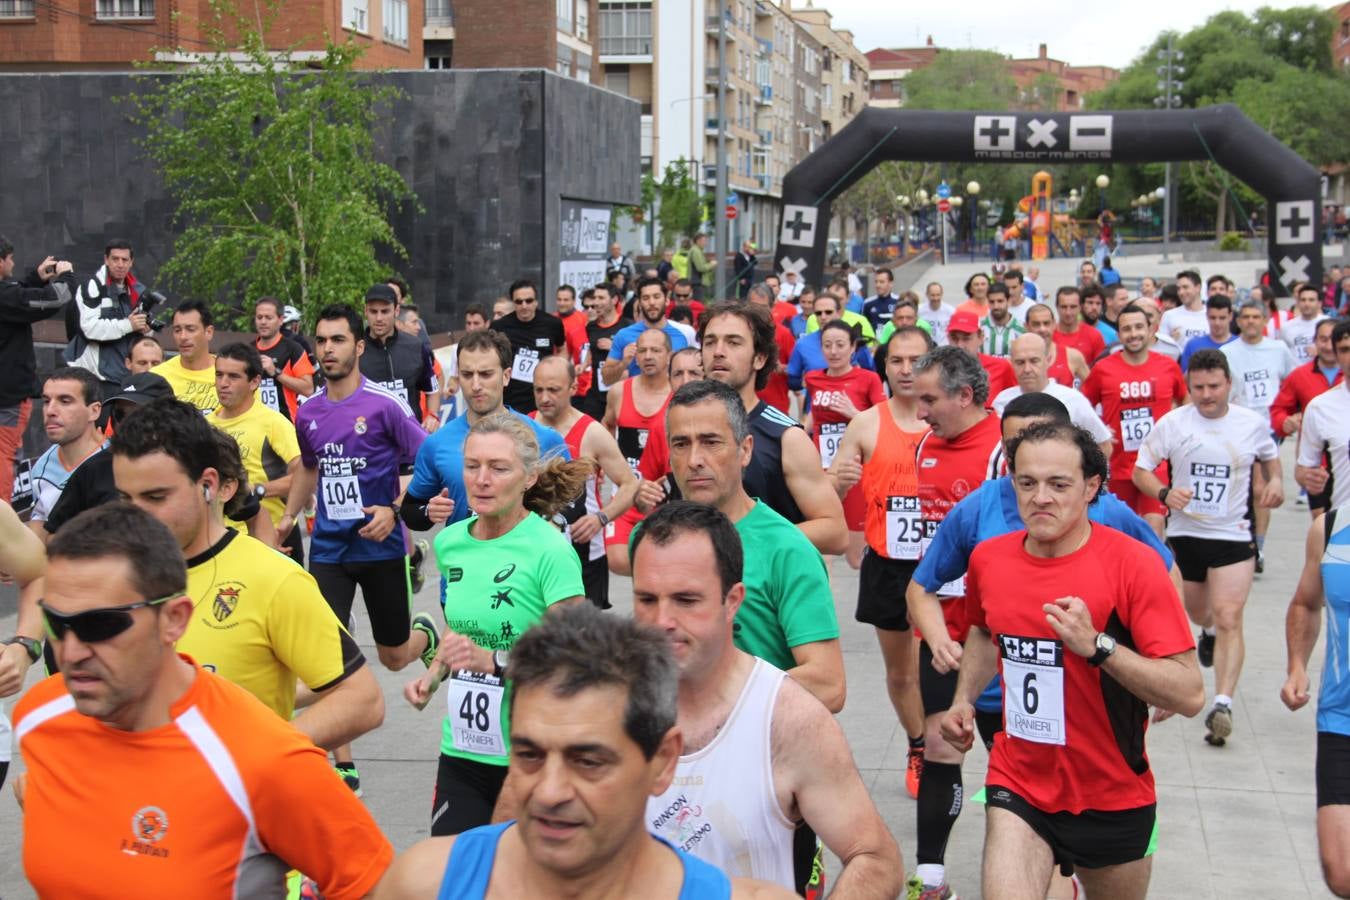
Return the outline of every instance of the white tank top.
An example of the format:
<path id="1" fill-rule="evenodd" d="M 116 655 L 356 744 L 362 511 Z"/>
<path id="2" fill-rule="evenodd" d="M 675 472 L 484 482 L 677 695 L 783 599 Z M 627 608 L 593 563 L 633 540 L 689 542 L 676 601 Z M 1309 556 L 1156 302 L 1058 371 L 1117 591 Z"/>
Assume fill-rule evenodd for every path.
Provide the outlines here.
<path id="1" fill-rule="evenodd" d="M 770 731 L 773 711 L 785 672 L 758 658 L 724 727 L 706 747 L 680 758 L 674 779 L 663 795 L 647 800 L 648 829 L 684 851 L 718 867 L 730 877 L 752 877 L 794 889 L 793 845 L 794 825 L 782 812 L 773 786 Z"/>

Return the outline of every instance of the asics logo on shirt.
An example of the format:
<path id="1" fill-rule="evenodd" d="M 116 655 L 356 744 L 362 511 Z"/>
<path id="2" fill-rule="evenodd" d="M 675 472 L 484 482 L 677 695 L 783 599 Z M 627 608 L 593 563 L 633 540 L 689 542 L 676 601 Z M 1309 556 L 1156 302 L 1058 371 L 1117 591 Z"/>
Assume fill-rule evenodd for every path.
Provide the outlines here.
<path id="1" fill-rule="evenodd" d="M 493 576 L 493 582 L 499 584 L 509 579 L 516 569 L 516 564 L 510 563 Z"/>

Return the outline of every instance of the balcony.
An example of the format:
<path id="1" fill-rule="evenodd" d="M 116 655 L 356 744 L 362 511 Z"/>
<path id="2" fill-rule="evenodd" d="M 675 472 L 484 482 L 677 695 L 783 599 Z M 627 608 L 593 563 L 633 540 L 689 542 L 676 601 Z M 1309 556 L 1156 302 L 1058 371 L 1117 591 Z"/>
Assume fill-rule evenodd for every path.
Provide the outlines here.
<path id="1" fill-rule="evenodd" d="M 755 13 L 757 17 L 767 17 L 772 15 L 772 11 L 764 0 L 756 0 L 755 5 Z"/>
<path id="2" fill-rule="evenodd" d="M 717 181 L 717 169 L 716 165 L 705 165 L 703 168 L 703 181 L 705 185 L 711 186 L 715 186 Z"/>
<path id="3" fill-rule="evenodd" d="M 773 41 L 763 38 L 757 37 L 756 41 L 758 45 L 758 52 L 761 57 L 767 57 L 772 55 L 773 51 Z"/>
<path id="4" fill-rule="evenodd" d="M 602 57 L 615 59 L 606 59 L 601 61 L 617 61 L 623 58 L 644 58 L 650 62 L 652 54 L 652 36 L 601 36 L 599 43 L 599 52 Z"/>
<path id="5" fill-rule="evenodd" d="M 705 74 L 705 83 L 711 86 L 716 86 L 720 80 L 720 69 L 714 66 L 706 67 Z"/>
<path id="6" fill-rule="evenodd" d="M 714 15 L 709 15 L 706 19 L 706 33 L 711 36 L 716 37 L 719 33 L 719 23 L 718 16 Z M 735 27 L 736 23 L 729 13 L 725 17 L 726 25 L 728 29 Z"/>
<path id="7" fill-rule="evenodd" d="M 767 84 L 762 84 L 758 86 L 758 92 L 755 96 L 755 103 L 758 105 L 763 105 L 767 106 L 772 104 L 772 86 Z"/>
<path id="8" fill-rule="evenodd" d="M 715 117 L 709 117 L 705 123 L 705 132 L 715 135 L 720 131 L 721 123 L 719 119 Z"/>
<path id="9" fill-rule="evenodd" d="M 756 129 L 756 138 L 757 144 L 767 146 L 772 144 L 772 131 L 767 129 Z"/>

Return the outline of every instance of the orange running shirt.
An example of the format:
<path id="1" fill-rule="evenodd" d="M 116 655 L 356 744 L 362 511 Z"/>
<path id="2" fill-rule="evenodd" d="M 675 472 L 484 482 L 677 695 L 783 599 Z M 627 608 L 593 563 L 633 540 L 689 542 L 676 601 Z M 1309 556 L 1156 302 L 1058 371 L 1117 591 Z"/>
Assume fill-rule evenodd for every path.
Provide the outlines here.
<path id="1" fill-rule="evenodd" d="M 15 707 L 15 735 L 27 769 L 23 857 L 26 876 L 41 898 L 285 898 L 285 874 L 292 866 L 314 879 L 329 900 L 364 897 L 375 886 L 393 859 L 393 850 L 364 806 L 332 771 L 322 750 L 245 690 L 196 666 L 191 688 L 171 706 L 171 723 L 143 732 L 123 732 L 77 712 L 59 674 L 36 684 Z"/>
<path id="2" fill-rule="evenodd" d="M 923 517 L 919 506 L 916 467 L 917 447 L 929 430 L 911 432 L 900 429 L 892 416 L 888 401 L 878 404 L 878 431 L 873 455 L 864 466 L 860 486 L 866 499 L 864 535 L 870 548 L 882 557 L 917 561 L 920 557 L 920 545 L 923 534 Z"/>

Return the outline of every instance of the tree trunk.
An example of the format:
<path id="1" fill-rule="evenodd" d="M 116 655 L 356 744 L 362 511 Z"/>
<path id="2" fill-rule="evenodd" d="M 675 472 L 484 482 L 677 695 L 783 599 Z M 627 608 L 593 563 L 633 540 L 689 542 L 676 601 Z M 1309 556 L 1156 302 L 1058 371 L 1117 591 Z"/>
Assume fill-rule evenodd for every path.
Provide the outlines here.
<path id="1" fill-rule="evenodd" d="M 1221 189 L 1218 193 L 1216 200 L 1216 233 L 1215 238 L 1216 242 L 1222 239 L 1224 233 L 1227 217 L 1227 192 Z"/>

